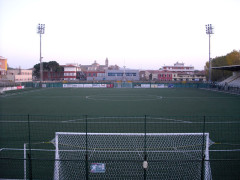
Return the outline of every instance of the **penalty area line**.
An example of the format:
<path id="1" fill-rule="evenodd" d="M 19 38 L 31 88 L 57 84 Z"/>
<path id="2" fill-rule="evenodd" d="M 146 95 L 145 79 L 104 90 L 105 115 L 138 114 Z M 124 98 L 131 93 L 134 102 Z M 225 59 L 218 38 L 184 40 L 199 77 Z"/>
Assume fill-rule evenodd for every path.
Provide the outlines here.
<path id="1" fill-rule="evenodd" d="M 187 121 L 174 119 L 162 118 L 151 118 L 154 119 L 159 119 L 164 120 L 177 122 L 188 123 L 192 123 L 192 121 Z"/>

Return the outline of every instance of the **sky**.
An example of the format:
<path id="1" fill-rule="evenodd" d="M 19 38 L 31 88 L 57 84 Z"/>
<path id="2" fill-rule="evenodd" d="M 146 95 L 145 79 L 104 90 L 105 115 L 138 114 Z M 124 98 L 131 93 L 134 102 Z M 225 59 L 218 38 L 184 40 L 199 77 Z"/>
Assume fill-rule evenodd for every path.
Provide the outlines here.
<path id="1" fill-rule="evenodd" d="M 203 70 L 209 55 L 209 38 L 206 32 L 205 24 L 212 24 L 214 28 L 214 33 L 211 37 L 211 57 L 223 56 L 235 50 L 240 50 L 240 0 L 0 0 L 0 55 L 8 59 L 9 67 L 26 69 L 31 68 L 40 61 L 40 36 L 37 32 L 37 24 L 45 24 L 45 34 L 42 35 L 42 56 L 44 62 L 55 61 L 62 65 L 69 63 L 77 63 L 83 65 L 87 65 L 92 64 L 95 60 L 100 64 L 104 64 L 107 57 L 110 65 L 118 65 L 121 67 L 125 66 L 132 69 L 151 69 L 156 70 L 160 68 L 164 65 L 172 65 L 177 62 L 182 62 L 186 65 L 192 65 L 198 70 Z"/>

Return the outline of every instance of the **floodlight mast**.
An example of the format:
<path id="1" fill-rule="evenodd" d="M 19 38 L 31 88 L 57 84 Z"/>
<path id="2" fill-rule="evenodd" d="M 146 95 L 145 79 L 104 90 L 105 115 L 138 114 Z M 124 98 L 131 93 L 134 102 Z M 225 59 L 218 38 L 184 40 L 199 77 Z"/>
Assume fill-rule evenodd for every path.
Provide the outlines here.
<path id="1" fill-rule="evenodd" d="M 215 34 L 213 32 L 214 27 L 213 29 L 212 24 L 208 24 L 207 26 L 206 24 L 206 34 L 210 35 L 209 36 L 209 82 L 211 82 L 211 67 L 212 69 L 211 64 L 211 55 L 210 52 L 211 54 L 210 47 L 210 40 L 211 34 Z"/>
<path id="2" fill-rule="evenodd" d="M 36 33 L 40 34 L 40 86 L 42 86 L 43 76 L 43 69 L 42 58 L 43 58 L 41 54 L 41 35 L 45 33 L 45 24 L 38 24 L 38 32 Z"/>

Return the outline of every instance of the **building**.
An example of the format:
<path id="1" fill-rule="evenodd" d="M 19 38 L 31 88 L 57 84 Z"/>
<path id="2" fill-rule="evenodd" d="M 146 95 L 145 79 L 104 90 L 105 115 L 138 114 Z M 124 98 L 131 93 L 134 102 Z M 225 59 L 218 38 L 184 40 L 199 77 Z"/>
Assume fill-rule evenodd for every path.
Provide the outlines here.
<path id="1" fill-rule="evenodd" d="M 106 75 L 105 71 L 87 71 L 83 73 L 86 75 L 86 80 L 89 81 L 102 81 L 106 80 Z"/>
<path id="2" fill-rule="evenodd" d="M 175 73 L 174 73 L 170 71 L 164 70 L 146 70 L 145 72 L 141 71 L 140 74 L 140 78 L 141 76 L 140 80 L 144 80 L 151 81 L 151 80 L 156 81 L 172 81 L 172 79 Z"/>
<path id="3" fill-rule="evenodd" d="M 177 73 L 175 77 L 174 76 L 173 81 L 178 81 L 193 82 L 205 82 L 206 80 L 206 79 L 205 75 L 196 73 L 196 74 L 179 73 L 178 73 Z"/>
<path id="4" fill-rule="evenodd" d="M 159 81 L 173 81 L 173 78 L 178 74 L 170 71 L 159 71 L 157 79 Z"/>
<path id="5" fill-rule="evenodd" d="M 43 81 L 59 81 L 64 80 L 64 73 L 63 71 L 59 72 L 44 71 L 43 72 Z"/>
<path id="6" fill-rule="evenodd" d="M 70 81 L 79 80 L 96 81 L 100 81 L 105 80 L 105 74 L 106 70 L 108 70 L 109 63 L 108 58 L 106 58 L 105 63 L 105 65 L 101 65 L 96 62 L 98 61 L 94 61 L 94 63 L 90 65 L 79 65 L 75 63 L 65 65 L 64 68 L 64 80 Z"/>
<path id="7" fill-rule="evenodd" d="M 159 78 L 157 78 L 161 81 L 170 81 L 183 82 L 181 81 L 190 82 L 204 82 L 206 81 L 206 77 L 205 76 L 204 71 L 196 71 L 193 66 L 185 66 L 184 63 L 180 63 L 178 62 L 171 66 L 166 66 L 164 65 L 161 70 L 165 72 L 163 74 L 159 74 Z"/>
<path id="8" fill-rule="evenodd" d="M 64 66 L 64 80 L 71 81 L 79 80 L 96 81 L 140 81 L 138 80 L 147 81 L 156 81 L 169 82 L 176 81 L 174 82 L 183 81 L 191 82 L 194 81 L 206 81 L 206 78 L 203 73 L 199 73 L 199 71 L 195 71 L 193 66 L 186 66 L 182 63 L 177 62 L 172 66 L 164 66 L 159 70 L 149 70 L 143 71 L 127 69 L 119 69 L 118 65 L 112 66 L 108 66 L 108 60 L 106 57 L 105 65 L 101 65 L 94 61 L 94 64 L 88 65 L 68 64 Z"/>
<path id="9" fill-rule="evenodd" d="M 139 79 L 139 71 L 137 70 L 131 70 L 127 69 L 129 70 L 115 70 L 97 71 L 91 71 L 83 72 L 86 74 L 87 80 L 88 81 L 138 81 Z"/>
<path id="10" fill-rule="evenodd" d="M 151 81 L 152 80 L 157 80 L 159 72 L 161 71 L 158 70 L 146 70 L 145 72 L 145 76 L 146 80 L 150 81 L 149 80 Z"/>
<path id="11" fill-rule="evenodd" d="M 7 70 L 6 79 L 12 82 L 31 82 L 32 80 L 32 70 L 24 70 L 20 68 L 19 69 L 15 69 Z"/>
<path id="12" fill-rule="evenodd" d="M 1 56 L 0 57 L 0 78 L 1 80 L 2 76 L 6 75 L 7 69 L 7 59 Z"/>
<path id="13" fill-rule="evenodd" d="M 139 70 L 124 69 L 122 70 L 107 70 L 106 72 L 105 79 L 111 81 L 139 81 L 140 77 L 139 79 Z"/>
<path id="14" fill-rule="evenodd" d="M 196 71 L 193 66 L 185 66 L 184 63 L 180 63 L 178 62 L 171 66 L 165 66 L 165 65 L 159 70 L 152 70 L 140 71 L 140 80 L 147 81 L 152 81 L 150 80 L 157 81 L 168 82 L 172 81 L 179 82 L 183 81 L 190 82 L 196 82 L 194 81 L 204 82 L 206 81 L 206 77 L 205 76 L 204 71 Z"/>
<path id="15" fill-rule="evenodd" d="M 87 71 L 104 71 L 108 69 L 109 63 L 108 58 L 106 58 L 105 63 L 105 65 L 102 65 L 98 64 L 96 60 L 95 60 L 93 64 L 89 65 L 80 65 L 82 71 L 86 72 Z"/>
<path id="16" fill-rule="evenodd" d="M 146 81 L 147 79 L 146 80 L 146 76 L 145 72 L 147 71 L 142 70 L 140 71 L 139 72 L 139 77 L 141 81 Z"/>
<path id="17" fill-rule="evenodd" d="M 165 70 L 170 71 L 176 73 L 183 73 L 190 74 L 194 74 L 194 67 L 192 66 L 185 66 L 184 63 L 181 63 L 177 62 L 172 66 L 162 66 L 162 70 Z"/>
<path id="18" fill-rule="evenodd" d="M 77 73 L 81 71 L 81 70 L 80 66 L 78 64 L 74 63 L 70 64 L 68 64 L 62 67 L 64 67 L 64 80 L 71 81 L 73 81 L 79 79 L 77 75 L 78 74 L 80 73 Z"/>

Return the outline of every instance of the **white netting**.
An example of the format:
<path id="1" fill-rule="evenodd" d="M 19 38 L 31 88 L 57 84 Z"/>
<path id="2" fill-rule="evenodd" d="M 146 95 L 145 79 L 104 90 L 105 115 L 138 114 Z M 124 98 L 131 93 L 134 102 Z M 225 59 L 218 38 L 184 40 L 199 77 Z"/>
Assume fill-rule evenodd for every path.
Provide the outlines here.
<path id="1" fill-rule="evenodd" d="M 147 171 L 147 177 L 151 179 L 200 179 L 204 176 L 204 179 L 211 179 L 211 174 L 209 161 L 209 147 L 212 143 L 209 139 L 209 134 L 195 133 L 148 133 L 145 138 L 145 133 L 88 133 L 86 137 L 86 133 L 65 133 L 57 132 L 55 138 L 56 149 L 55 156 L 56 160 L 54 174 L 54 179 L 84 179 L 86 175 L 86 166 L 87 168 L 88 176 L 98 179 L 117 179 L 121 177 L 125 179 L 142 179 L 144 171 L 142 164 L 144 160 L 144 155 L 147 154 L 147 160 L 149 165 Z M 89 168 L 92 163 L 104 163 L 106 167 L 106 171 L 103 173 L 91 173 Z M 206 161 L 202 164 L 203 154 Z M 86 154 L 88 154 L 88 160 L 86 165 Z"/>

